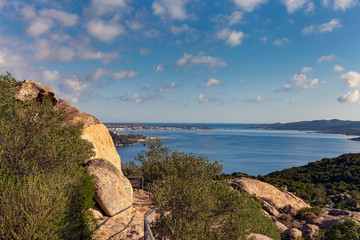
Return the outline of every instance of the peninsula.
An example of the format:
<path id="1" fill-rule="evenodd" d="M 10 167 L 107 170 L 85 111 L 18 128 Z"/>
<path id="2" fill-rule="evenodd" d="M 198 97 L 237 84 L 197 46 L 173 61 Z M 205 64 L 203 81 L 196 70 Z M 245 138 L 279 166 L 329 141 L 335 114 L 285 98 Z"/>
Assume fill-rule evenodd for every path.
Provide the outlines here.
<path id="1" fill-rule="evenodd" d="M 143 142 L 159 139 L 173 139 L 169 137 L 156 137 L 146 136 L 138 134 L 125 134 L 109 131 L 110 134 L 113 140 L 115 146 L 131 146 L 140 143 L 145 143 Z"/>

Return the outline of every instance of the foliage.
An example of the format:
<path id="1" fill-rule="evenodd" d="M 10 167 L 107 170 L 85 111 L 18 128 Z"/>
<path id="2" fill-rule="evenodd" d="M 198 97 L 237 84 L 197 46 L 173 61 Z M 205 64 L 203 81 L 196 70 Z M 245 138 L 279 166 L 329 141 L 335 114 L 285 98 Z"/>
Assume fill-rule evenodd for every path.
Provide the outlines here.
<path id="1" fill-rule="evenodd" d="M 259 179 L 279 187 L 285 187 L 292 192 L 296 192 L 297 195 L 315 206 L 324 207 L 325 205 L 350 210 L 356 209 L 357 204 L 360 203 L 360 154 L 345 154 L 336 158 L 324 159 L 320 161 L 310 163 L 304 166 L 292 168 L 274 172 L 259 178 Z M 352 197 L 347 199 L 335 198 L 334 195 L 344 193 L 349 193 Z"/>
<path id="2" fill-rule="evenodd" d="M 160 239 L 245 239 L 249 233 L 262 233 L 274 239 L 280 239 L 279 233 L 269 217 L 268 219 L 263 213 L 259 202 L 251 198 L 248 194 L 231 189 L 227 183 L 223 182 L 216 182 L 212 180 L 220 174 L 222 169 L 221 165 L 216 162 L 210 163 L 207 158 L 201 156 L 197 157 L 192 154 L 179 153 L 178 151 L 171 151 L 169 148 L 163 147 L 160 141 L 148 142 L 149 151 L 144 151 L 138 155 L 142 165 L 142 170 L 146 179 L 154 182 L 152 189 L 154 201 L 157 207 L 157 212 L 159 216 L 153 227 L 156 236 Z"/>
<path id="3" fill-rule="evenodd" d="M 41 103 L 28 99 L 22 102 L 15 100 L 15 95 L 19 85 L 10 74 L 0 75 L 0 239 L 91 239 L 92 232 L 91 225 L 93 219 L 88 211 L 93 204 L 94 189 L 92 178 L 84 172 L 82 166 L 93 154 L 92 145 L 88 142 L 81 139 L 81 126 L 73 127 L 65 125 L 65 118 L 61 111 L 55 109 L 49 99 Z"/>
<path id="4" fill-rule="evenodd" d="M 142 171 L 140 166 L 137 166 L 135 162 L 133 161 L 128 161 L 130 162 L 125 162 L 121 163 L 121 169 L 123 173 L 126 177 L 141 176 L 143 175 Z"/>
<path id="5" fill-rule="evenodd" d="M 345 239 L 348 240 L 356 240 L 360 239 L 360 225 L 354 221 L 349 219 L 343 219 L 345 220 L 336 223 L 328 230 L 327 230 L 325 234 L 324 239 L 331 240 Z"/>

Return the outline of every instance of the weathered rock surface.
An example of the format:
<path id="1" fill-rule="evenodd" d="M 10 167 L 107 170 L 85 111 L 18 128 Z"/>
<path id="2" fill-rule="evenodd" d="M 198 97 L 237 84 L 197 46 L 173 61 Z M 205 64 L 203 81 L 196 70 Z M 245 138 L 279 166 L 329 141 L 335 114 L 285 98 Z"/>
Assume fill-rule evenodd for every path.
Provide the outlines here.
<path id="1" fill-rule="evenodd" d="M 360 212 L 356 212 L 338 209 L 324 208 L 322 213 L 321 213 L 319 217 L 314 224 L 315 224 L 321 228 L 321 229 L 325 229 L 329 228 L 335 223 L 339 221 L 343 218 L 347 218 L 351 219 L 360 223 Z"/>
<path id="2" fill-rule="evenodd" d="M 262 209 L 266 211 L 268 213 L 273 216 L 278 217 L 280 214 L 277 209 L 270 204 L 264 200 L 263 202 L 262 200 Z"/>
<path id="3" fill-rule="evenodd" d="M 288 192 L 283 192 L 279 190 L 275 187 L 267 183 L 258 180 L 246 178 L 242 177 L 242 178 L 233 179 L 231 183 L 232 187 L 239 187 L 251 195 L 263 200 L 267 201 L 267 202 L 272 204 L 278 209 L 282 208 L 289 205 L 296 211 L 300 211 L 299 210 L 306 207 L 310 207 L 309 205 L 299 198 Z"/>
<path id="4" fill-rule="evenodd" d="M 315 225 L 311 224 L 307 224 L 305 225 L 301 228 L 301 230 L 302 234 L 305 239 L 309 240 L 313 240 L 317 239 L 315 237 L 319 232 L 319 227 Z"/>
<path id="5" fill-rule="evenodd" d="M 88 167 L 89 173 L 95 176 L 98 193 L 95 197 L 95 199 L 102 208 L 106 214 L 112 215 L 132 205 L 133 191 L 130 182 L 126 179 L 121 171 L 121 166 L 120 157 L 117 152 L 107 128 L 96 118 L 77 109 L 65 100 L 57 99 L 54 89 L 43 84 L 30 80 L 26 80 L 20 84 L 20 88 L 16 98 L 21 101 L 25 100 L 27 97 L 34 98 L 41 102 L 43 101 L 44 97 L 49 97 L 57 109 L 62 109 L 67 117 L 67 121 L 66 124 L 72 125 L 76 125 L 80 124 L 84 126 L 82 137 L 90 142 L 94 145 L 95 154 L 95 158 L 101 158 L 101 161 L 96 159 L 89 162 Z M 109 203 L 113 200 L 108 196 L 113 196 L 114 203 Z M 108 207 L 103 208 L 104 204 Z"/>
<path id="6" fill-rule="evenodd" d="M 279 231 L 281 233 L 288 229 L 288 227 L 287 227 L 282 223 L 278 221 L 275 221 L 274 223 L 277 228 Z"/>
<path id="7" fill-rule="evenodd" d="M 302 235 L 302 232 L 299 230 L 295 228 L 290 228 L 286 230 L 281 234 L 281 239 L 286 240 L 301 239 Z"/>
<path id="8" fill-rule="evenodd" d="M 60 99 L 56 107 L 63 110 L 67 118 L 68 123 L 72 125 L 82 124 L 84 125 L 83 134 L 83 138 L 91 142 L 94 146 L 95 154 L 95 158 L 103 158 L 109 161 L 121 171 L 121 166 L 120 157 L 117 152 L 115 146 L 109 133 L 107 129 L 98 119 L 75 108 L 71 104 L 64 100 Z"/>
<path id="9" fill-rule="evenodd" d="M 58 102 L 58 99 L 56 98 L 54 89 L 43 84 L 36 82 L 32 80 L 26 80 L 20 83 L 20 89 L 15 98 L 21 101 L 25 101 L 26 97 L 34 98 L 41 102 L 42 102 L 44 97 L 46 96 L 50 97 L 50 98 L 54 105 Z"/>
<path id="10" fill-rule="evenodd" d="M 251 240 L 272 240 L 272 238 L 270 238 L 264 235 L 256 233 L 252 233 L 248 235 L 248 239 Z"/>
<path id="11" fill-rule="evenodd" d="M 131 208 L 133 200 L 133 194 L 132 187 L 130 183 L 126 177 L 112 164 L 108 161 L 104 159 L 92 159 L 86 164 L 85 169 L 90 175 L 94 176 L 95 190 L 95 200 L 99 205 L 104 212 L 109 216 L 113 216 Z"/>

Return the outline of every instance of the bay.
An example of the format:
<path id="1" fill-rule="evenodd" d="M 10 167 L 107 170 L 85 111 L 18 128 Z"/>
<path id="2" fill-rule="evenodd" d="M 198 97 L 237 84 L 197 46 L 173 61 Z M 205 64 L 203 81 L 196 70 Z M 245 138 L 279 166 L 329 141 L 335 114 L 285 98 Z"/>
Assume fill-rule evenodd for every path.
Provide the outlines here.
<path id="1" fill-rule="evenodd" d="M 148 130 L 126 131 L 117 131 L 120 133 L 140 134 L 148 136 L 171 137 L 172 139 L 161 140 L 163 144 L 171 149 L 187 153 L 192 153 L 205 156 L 211 161 L 222 161 L 223 169 L 224 173 L 242 172 L 252 175 L 265 175 L 271 172 L 302 165 L 325 158 L 329 158 L 336 157 L 345 153 L 355 153 L 360 152 L 360 142 L 350 141 L 351 136 L 335 134 L 324 134 L 312 132 L 293 131 L 283 130 L 268 130 L 247 128 L 250 124 L 183 124 L 165 123 L 161 124 L 157 123 L 141 123 L 142 125 L 159 126 L 183 126 L 210 127 L 215 130 Z M 136 158 L 139 151 L 147 150 L 141 143 L 133 146 L 116 147 L 122 162 L 127 162 Z"/>

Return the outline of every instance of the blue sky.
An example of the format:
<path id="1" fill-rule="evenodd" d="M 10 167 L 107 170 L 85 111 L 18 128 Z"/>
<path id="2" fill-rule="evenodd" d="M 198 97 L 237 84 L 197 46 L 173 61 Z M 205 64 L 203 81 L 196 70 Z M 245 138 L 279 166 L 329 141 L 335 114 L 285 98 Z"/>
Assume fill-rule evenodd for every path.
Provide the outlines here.
<path id="1" fill-rule="evenodd" d="M 118 0 L 62 1 L 40 0 L 28 1 L 0 0 L 0 72 L 10 71 L 18 80 L 32 79 L 54 87 L 59 97 L 67 100 L 80 109 L 106 122 L 223 122 L 246 123 L 279 122 L 335 118 L 360 121 L 360 3 L 356 0 L 143 0 Z"/>

